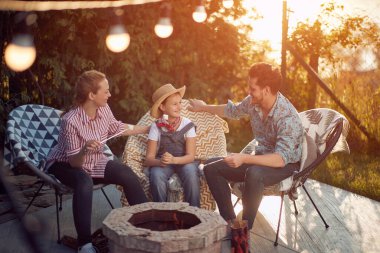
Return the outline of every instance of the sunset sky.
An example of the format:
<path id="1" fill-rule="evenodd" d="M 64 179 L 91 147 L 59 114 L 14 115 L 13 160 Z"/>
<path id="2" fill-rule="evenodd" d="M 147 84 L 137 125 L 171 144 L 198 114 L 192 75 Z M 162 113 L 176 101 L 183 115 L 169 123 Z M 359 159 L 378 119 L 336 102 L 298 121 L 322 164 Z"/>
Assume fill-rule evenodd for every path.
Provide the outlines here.
<path id="1" fill-rule="evenodd" d="M 242 19 L 243 22 L 251 23 L 253 27 L 253 31 L 251 35 L 252 39 L 257 40 L 269 40 L 275 52 L 270 56 L 276 59 L 280 58 L 281 39 L 282 27 L 282 0 L 268 0 L 264 1 L 250 0 L 244 0 L 243 5 L 249 10 L 255 7 L 263 19 L 253 22 L 247 18 Z M 287 0 L 288 7 L 291 11 L 289 14 L 289 32 L 295 27 L 298 22 L 307 20 L 314 21 L 321 9 L 320 4 L 330 2 L 330 0 Z M 336 3 L 341 4 L 345 7 L 344 12 L 348 14 L 353 14 L 367 15 L 380 25 L 380 0 L 335 0 Z"/>

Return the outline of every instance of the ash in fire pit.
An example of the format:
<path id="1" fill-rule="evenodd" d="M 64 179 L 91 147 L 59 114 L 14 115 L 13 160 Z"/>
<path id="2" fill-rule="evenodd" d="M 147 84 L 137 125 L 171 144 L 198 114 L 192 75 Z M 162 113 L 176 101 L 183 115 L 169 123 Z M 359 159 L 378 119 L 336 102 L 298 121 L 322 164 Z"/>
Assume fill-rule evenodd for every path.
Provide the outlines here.
<path id="1" fill-rule="evenodd" d="M 148 210 L 143 212 L 133 214 L 129 221 L 133 225 L 137 227 L 142 228 L 149 229 L 155 231 L 163 231 L 183 229 L 188 229 L 192 227 L 201 223 L 201 221 L 194 214 L 171 210 Z"/>
<path id="2" fill-rule="evenodd" d="M 186 203 L 182 202 L 157 203 L 149 202 L 133 206 L 113 209 L 103 222 L 103 233 L 109 240 L 109 249 L 111 253 L 141 253 L 145 252 L 156 253 L 202 253 L 221 252 L 222 240 L 227 234 L 227 224 L 219 214 L 214 212 L 190 206 Z"/>

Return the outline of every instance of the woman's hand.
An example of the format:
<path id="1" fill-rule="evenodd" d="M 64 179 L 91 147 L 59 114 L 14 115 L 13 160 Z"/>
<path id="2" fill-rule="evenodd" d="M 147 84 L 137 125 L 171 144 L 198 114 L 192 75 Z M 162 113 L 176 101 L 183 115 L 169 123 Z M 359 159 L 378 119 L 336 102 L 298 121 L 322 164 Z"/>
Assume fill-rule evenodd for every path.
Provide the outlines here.
<path id="1" fill-rule="evenodd" d="M 94 151 L 99 149 L 101 147 L 101 143 L 99 141 L 95 140 L 90 140 L 86 142 L 82 149 L 82 152 L 85 154 L 90 151 Z"/>

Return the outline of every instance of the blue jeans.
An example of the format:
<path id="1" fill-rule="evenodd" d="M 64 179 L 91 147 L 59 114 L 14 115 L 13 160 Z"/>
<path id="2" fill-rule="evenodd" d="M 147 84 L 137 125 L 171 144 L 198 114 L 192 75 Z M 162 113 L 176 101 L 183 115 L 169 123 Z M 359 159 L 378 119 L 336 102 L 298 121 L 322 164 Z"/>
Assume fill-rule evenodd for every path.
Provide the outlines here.
<path id="1" fill-rule="evenodd" d="M 273 185 L 278 183 L 290 176 L 299 169 L 299 163 L 288 164 L 284 167 L 280 168 L 276 168 L 264 166 L 252 165 L 244 164 L 236 168 L 229 167 L 226 163 L 222 161 L 205 167 L 204 169 L 205 177 L 211 192 L 218 206 L 220 214 L 226 221 L 231 220 L 236 218 L 231 199 L 231 191 L 229 185 L 229 181 L 238 182 L 244 182 L 245 184 L 242 200 L 243 206 L 243 219 L 248 220 L 248 226 L 250 230 L 253 226 L 254 220 L 263 196 L 264 187 Z"/>
<path id="2" fill-rule="evenodd" d="M 151 191 L 153 198 L 155 202 L 167 202 L 168 181 L 171 176 L 175 173 L 178 175 L 181 181 L 184 192 L 185 201 L 189 203 L 192 206 L 200 207 L 200 185 L 199 170 L 198 168 L 199 162 L 192 162 L 192 163 L 181 165 L 169 165 L 165 167 L 151 167 L 149 174 Z"/>
<path id="3" fill-rule="evenodd" d="M 72 188 L 73 188 L 73 210 L 74 222 L 78 237 L 78 247 L 90 242 L 91 242 L 91 219 L 92 207 L 93 185 L 98 183 L 117 184 L 122 186 L 128 202 L 132 205 L 147 202 L 146 196 L 138 180 L 138 178 L 131 168 L 118 161 L 109 160 L 106 165 L 104 178 L 93 178 L 86 172 L 83 169 L 71 167 L 69 163 L 63 162 L 55 162 L 49 169 L 49 173 L 53 174 L 64 184 Z"/>

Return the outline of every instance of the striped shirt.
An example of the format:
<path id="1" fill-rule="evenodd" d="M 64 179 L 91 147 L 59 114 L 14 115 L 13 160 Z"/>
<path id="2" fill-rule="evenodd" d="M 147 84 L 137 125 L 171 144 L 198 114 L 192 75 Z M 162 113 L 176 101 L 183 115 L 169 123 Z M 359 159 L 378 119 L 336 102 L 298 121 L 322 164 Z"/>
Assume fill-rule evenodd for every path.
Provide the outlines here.
<path id="1" fill-rule="evenodd" d="M 100 142 L 115 134 L 125 130 L 126 125 L 120 121 L 116 120 L 108 104 L 106 106 L 97 108 L 96 117 L 92 119 L 85 113 L 84 109 L 80 106 L 66 113 L 62 118 L 60 131 L 58 139 L 58 143 L 50 152 L 47 159 L 47 169 L 56 161 L 63 162 L 68 162 L 68 157 L 77 154 L 85 144 L 88 140 L 97 140 Z M 104 177 L 105 166 L 110 159 L 103 154 L 104 143 L 101 147 L 95 151 L 89 151 L 86 153 L 84 162 L 82 167 L 87 173 L 93 177 L 98 178 Z"/>

